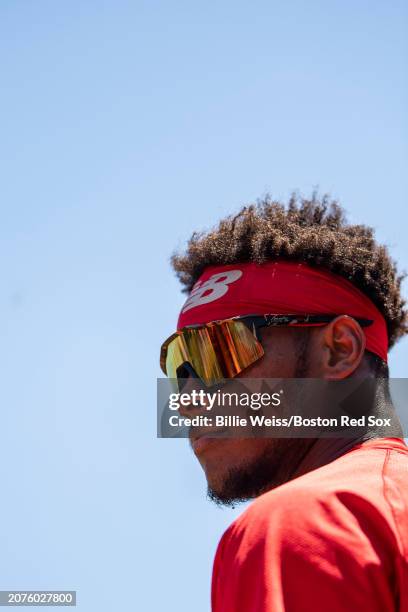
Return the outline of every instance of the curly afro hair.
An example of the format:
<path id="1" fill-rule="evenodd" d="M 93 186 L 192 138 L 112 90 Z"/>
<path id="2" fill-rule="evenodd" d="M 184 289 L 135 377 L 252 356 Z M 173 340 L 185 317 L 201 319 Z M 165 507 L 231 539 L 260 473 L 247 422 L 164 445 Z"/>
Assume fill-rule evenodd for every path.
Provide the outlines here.
<path id="1" fill-rule="evenodd" d="M 400 290 L 403 275 L 398 274 L 395 263 L 391 258 L 386 247 L 375 242 L 373 229 L 364 225 L 348 225 L 343 209 L 326 195 L 321 198 L 314 194 L 310 200 L 293 195 L 286 206 L 268 196 L 254 204 L 242 208 L 237 214 L 221 220 L 217 227 L 205 233 L 195 232 L 189 240 L 185 253 L 172 255 L 171 261 L 174 269 L 186 292 L 189 291 L 207 266 L 253 262 L 260 263 L 281 258 L 305 262 L 312 266 L 325 268 L 349 280 L 371 299 L 386 319 L 390 348 L 399 337 L 407 333 L 407 316 Z"/>

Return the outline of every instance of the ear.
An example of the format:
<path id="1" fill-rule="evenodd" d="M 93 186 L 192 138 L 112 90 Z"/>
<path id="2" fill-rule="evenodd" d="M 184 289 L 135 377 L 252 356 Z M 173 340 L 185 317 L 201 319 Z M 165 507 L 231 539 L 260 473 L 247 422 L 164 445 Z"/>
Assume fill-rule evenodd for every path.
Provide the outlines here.
<path id="1" fill-rule="evenodd" d="M 323 357 L 321 365 L 323 377 L 329 379 L 343 379 L 352 375 L 360 364 L 363 357 L 366 345 L 366 338 L 364 332 L 358 322 L 350 316 L 345 315 L 341 315 L 323 328 L 323 332 L 321 338 L 323 345 Z"/>

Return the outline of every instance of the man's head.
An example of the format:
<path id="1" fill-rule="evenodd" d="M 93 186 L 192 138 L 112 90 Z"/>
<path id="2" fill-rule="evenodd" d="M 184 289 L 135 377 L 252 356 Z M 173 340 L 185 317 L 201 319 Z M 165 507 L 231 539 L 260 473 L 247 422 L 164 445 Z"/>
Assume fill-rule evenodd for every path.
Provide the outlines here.
<path id="1" fill-rule="evenodd" d="M 239 264 L 269 265 L 273 262 L 285 262 L 290 273 L 292 262 L 307 264 L 307 268 L 338 279 L 339 284 L 350 284 L 350 312 L 342 297 L 343 308 L 330 309 L 339 315 L 324 325 L 268 327 L 259 331 L 264 355 L 238 375 L 248 378 L 316 378 L 339 379 L 355 376 L 388 377 L 388 370 L 384 354 L 406 330 L 406 314 L 400 292 L 401 279 L 385 247 L 376 244 L 371 229 L 364 226 L 348 225 L 340 208 L 325 198 L 320 202 L 315 196 L 311 201 L 292 198 L 287 207 L 267 199 L 257 205 L 243 208 L 238 215 L 223 220 L 216 229 L 206 234 L 194 234 L 184 255 L 173 256 L 173 265 L 186 290 L 193 291 L 183 310 L 191 316 L 194 309 L 205 301 L 206 292 L 197 293 L 197 282 L 209 267 L 231 266 L 239 270 Z M 226 503 L 253 497 L 291 478 L 314 441 L 305 439 L 213 438 L 193 442 L 193 447 L 206 474 L 211 498 Z M 358 289 L 355 300 L 361 299 L 362 307 L 374 309 L 374 317 L 383 330 L 382 341 L 377 332 L 366 332 L 353 316 L 353 296 L 354 287 Z M 256 313 L 256 301 L 252 305 L 253 295 L 250 290 L 238 312 L 228 311 L 230 316 Z M 305 312 L 304 302 L 309 303 L 307 294 L 312 285 L 299 285 L 298 310 Z M 297 282 L 289 277 L 287 284 L 296 298 Z M 315 312 L 322 313 L 317 297 L 312 295 Z M 330 303 L 330 291 L 320 295 L 320 301 Z M 298 314 L 289 303 L 287 313 Z M 222 317 L 212 315 L 207 322 Z M 378 351 L 377 344 L 383 344 L 387 345 Z"/>

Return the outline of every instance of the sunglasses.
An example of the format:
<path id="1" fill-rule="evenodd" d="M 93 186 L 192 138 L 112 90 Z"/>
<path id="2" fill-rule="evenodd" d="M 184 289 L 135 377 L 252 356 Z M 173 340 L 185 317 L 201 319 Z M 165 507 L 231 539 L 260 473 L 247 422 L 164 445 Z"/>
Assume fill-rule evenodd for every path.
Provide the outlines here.
<path id="1" fill-rule="evenodd" d="M 161 346 L 160 365 L 164 374 L 171 379 L 185 379 L 191 374 L 199 378 L 208 387 L 222 382 L 229 378 L 233 378 L 260 359 L 264 354 L 259 331 L 261 328 L 281 326 L 314 326 L 325 325 L 340 315 L 335 314 L 325 315 L 281 315 L 272 314 L 242 316 L 201 324 L 187 326 L 171 335 Z M 353 317 L 363 328 L 372 324 L 372 320 Z"/>

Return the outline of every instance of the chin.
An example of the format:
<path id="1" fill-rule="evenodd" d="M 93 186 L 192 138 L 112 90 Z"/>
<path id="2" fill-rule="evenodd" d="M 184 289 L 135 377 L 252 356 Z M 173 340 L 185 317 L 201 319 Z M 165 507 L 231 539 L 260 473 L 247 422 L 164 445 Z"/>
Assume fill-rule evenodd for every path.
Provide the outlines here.
<path id="1" fill-rule="evenodd" d="M 221 474 L 217 473 L 217 474 L 206 473 L 206 477 L 208 490 L 213 492 L 217 495 L 222 496 L 225 489 L 228 478 L 228 471 Z"/>
<path id="2" fill-rule="evenodd" d="M 230 506 L 236 503 L 246 501 L 255 497 L 259 494 L 259 490 L 258 485 L 254 490 L 252 475 L 254 475 L 252 471 L 252 464 L 249 462 L 242 463 L 242 457 L 240 462 L 227 463 L 224 461 L 220 467 L 220 462 L 213 470 L 209 469 L 205 470 L 207 482 L 207 492 L 209 499 L 219 505 L 226 505 Z"/>
<path id="3" fill-rule="evenodd" d="M 277 440 L 257 439 L 243 440 L 230 440 L 235 444 L 231 446 L 230 450 L 235 452 L 226 453 L 223 457 L 219 456 L 210 458 L 209 453 L 205 458 L 201 456 L 201 463 L 207 477 L 208 495 L 211 500 L 220 505 L 233 505 L 238 502 L 250 500 L 280 485 L 288 479 L 289 473 L 285 468 L 285 457 L 288 444 L 285 439 L 281 445 L 277 445 Z M 293 463 L 289 460 L 289 467 Z"/>

